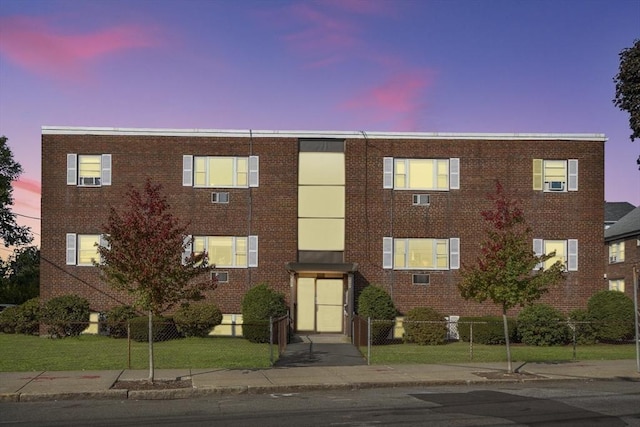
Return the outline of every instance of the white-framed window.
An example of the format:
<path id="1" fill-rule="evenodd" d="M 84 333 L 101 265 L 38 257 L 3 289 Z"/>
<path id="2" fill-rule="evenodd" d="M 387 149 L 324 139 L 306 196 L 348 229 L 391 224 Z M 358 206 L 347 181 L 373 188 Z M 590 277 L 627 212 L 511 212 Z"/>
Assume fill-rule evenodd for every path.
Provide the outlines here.
<path id="1" fill-rule="evenodd" d="M 459 238 L 442 239 L 426 238 L 401 238 L 383 237 L 383 268 L 387 269 L 408 270 L 448 270 L 459 269 L 460 265 L 459 246 L 460 245 Z"/>
<path id="2" fill-rule="evenodd" d="M 98 252 L 98 245 L 106 246 L 106 242 L 103 235 L 97 234 L 84 234 L 66 233 L 66 265 L 89 266 L 93 266 L 94 261 L 100 261 L 100 256 Z"/>
<path id="3" fill-rule="evenodd" d="M 625 241 L 618 242 L 609 244 L 609 263 L 613 263 L 624 262 L 625 258 Z"/>
<path id="4" fill-rule="evenodd" d="M 252 236 L 240 237 L 236 236 L 193 236 L 191 242 L 184 250 L 191 251 L 196 255 L 206 250 L 208 258 L 208 263 L 218 268 L 237 268 L 258 267 L 258 236 Z"/>
<path id="5" fill-rule="evenodd" d="M 548 269 L 559 260 L 562 263 L 567 271 L 578 271 L 578 240 L 574 239 L 562 240 L 552 240 L 534 239 L 533 244 L 533 249 L 536 256 L 540 256 L 543 254 L 550 254 L 555 252 L 554 256 L 543 263 L 536 266 L 537 269 L 543 268 Z"/>
<path id="6" fill-rule="evenodd" d="M 617 291 L 621 292 L 625 292 L 625 280 L 623 279 L 616 279 L 612 280 L 609 280 L 609 290 Z"/>
<path id="7" fill-rule="evenodd" d="M 447 191 L 460 188 L 460 171 L 459 158 L 441 159 L 431 159 L 399 158 L 385 157 L 383 160 L 383 188 L 402 190 L 420 190 Z"/>
<path id="8" fill-rule="evenodd" d="M 84 187 L 98 187 L 111 185 L 112 177 L 112 163 L 111 154 L 81 154 L 69 153 L 67 156 L 67 185 L 74 185 Z"/>
<path id="9" fill-rule="evenodd" d="M 558 160 L 533 159 L 533 190 L 548 192 L 557 192 L 578 191 L 578 159 Z"/>
<path id="10" fill-rule="evenodd" d="M 198 188 L 238 188 L 259 187 L 259 161 L 257 156 L 240 157 L 228 156 L 203 156 L 183 155 L 183 186 L 192 186 Z"/>

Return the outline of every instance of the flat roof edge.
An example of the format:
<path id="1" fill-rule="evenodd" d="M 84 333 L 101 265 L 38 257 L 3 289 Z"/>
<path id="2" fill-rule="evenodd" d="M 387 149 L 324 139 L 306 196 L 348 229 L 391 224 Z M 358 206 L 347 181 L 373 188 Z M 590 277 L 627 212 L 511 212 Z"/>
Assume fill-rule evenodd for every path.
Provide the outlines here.
<path id="1" fill-rule="evenodd" d="M 224 137 L 247 137 L 251 136 L 255 138 L 276 137 L 301 138 L 382 139 L 442 139 L 495 140 L 561 140 L 584 141 L 607 141 L 606 135 L 599 133 L 466 133 L 444 132 L 379 132 L 357 131 L 318 131 L 296 130 L 265 130 L 207 129 L 137 128 L 91 127 L 50 126 L 42 126 L 41 130 L 43 135 L 129 135 L 152 136 Z"/>

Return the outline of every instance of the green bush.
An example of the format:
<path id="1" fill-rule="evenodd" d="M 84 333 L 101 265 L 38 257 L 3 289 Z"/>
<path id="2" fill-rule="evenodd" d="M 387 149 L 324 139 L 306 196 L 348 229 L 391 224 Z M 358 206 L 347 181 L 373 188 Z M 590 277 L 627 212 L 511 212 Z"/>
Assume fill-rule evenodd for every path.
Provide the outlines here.
<path id="1" fill-rule="evenodd" d="M 179 332 L 188 337 L 206 337 L 212 329 L 214 327 L 222 323 L 222 313 L 216 305 L 212 304 L 192 304 L 186 305 L 179 308 L 174 315 L 173 319 Z"/>
<path id="2" fill-rule="evenodd" d="M 595 322 L 598 340 L 603 341 L 617 341 L 629 339 L 634 335 L 634 305 L 632 300 L 622 292 L 609 290 L 596 293 L 589 300 L 587 305 L 590 316 L 592 316 Z"/>
<path id="3" fill-rule="evenodd" d="M 33 298 L 20 305 L 9 307 L 0 313 L 0 332 L 9 333 L 14 333 L 30 335 L 38 335 L 39 331 L 40 313 L 39 298 Z"/>
<path id="4" fill-rule="evenodd" d="M 152 321 L 152 326 L 153 342 L 159 342 L 166 341 L 183 337 L 178 331 L 175 324 L 172 319 L 159 316 L 153 316 Z M 148 342 L 148 316 L 140 316 L 129 320 L 131 339 L 137 342 Z"/>
<path id="5" fill-rule="evenodd" d="M 89 302 L 85 299 L 76 295 L 65 295 L 48 300 L 42 308 L 41 315 L 41 321 L 46 327 L 47 334 L 51 337 L 56 338 L 62 338 L 70 336 L 78 336 L 82 331 L 88 327 L 90 318 L 90 309 Z"/>
<path id="6" fill-rule="evenodd" d="M 494 316 L 487 316 L 483 317 L 461 317 L 458 322 L 458 329 L 460 340 L 470 342 L 471 323 L 473 323 L 473 342 L 478 344 L 497 345 L 505 344 L 503 321 L 502 317 Z M 507 320 L 509 332 L 509 339 L 511 343 L 517 341 L 516 323 L 514 319 L 508 318 Z"/>
<path id="7" fill-rule="evenodd" d="M 16 334 L 16 329 L 18 314 L 20 310 L 19 306 L 12 306 L 4 309 L 0 314 L 0 332 L 11 334 Z"/>
<path id="8" fill-rule="evenodd" d="M 421 345 L 436 345 L 446 343 L 447 327 L 444 316 L 432 308 L 424 307 L 416 307 L 408 312 L 404 319 L 403 325 L 405 332 L 404 341 Z"/>
<path id="9" fill-rule="evenodd" d="M 371 331 L 372 344 L 384 344 L 389 342 L 389 338 L 395 322 L 395 318 L 398 313 L 391 297 L 383 288 L 373 285 L 364 288 L 360 293 L 358 300 L 358 315 L 363 318 L 372 320 Z"/>
<path id="10" fill-rule="evenodd" d="M 269 320 L 279 318 L 287 314 L 287 306 L 283 295 L 274 291 L 265 284 L 259 284 L 248 291 L 245 295 L 242 302 L 243 328 L 243 336 L 251 342 L 258 343 L 270 343 L 270 327 Z"/>
<path id="11" fill-rule="evenodd" d="M 41 312 L 39 298 L 36 297 L 29 300 L 20 305 L 17 317 L 17 322 L 15 332 L 20 334 L 31 335 L 39 335 L 40 314 Z"/>
<path id="12" fill-rule="evenodd" d="M 590 345 L 597 343 L 597 331 L 594 322 L 594 320 L 587 310 L 581 309 L 576 309 L 569 313 L 569 326 L 571 331 L 575 333 L 576 344 Z"/>
<path id="13" fill-rule="evenodd" d="M 132 307 L 127 305 L 114 307 L 106 313 L 106 324 L 109 336 L 115 338 L 127 338 L 127 330 L 128 322 L 132 319 L 139 316 L 138 312 Z"/>
<path id="14" fill-rule="evenodd" d="M 565 321 L 565 317 L 560 311 L 549 305 L 540 303 L 531 305 L 524 308 L 517 317 L 517 331 L 521 342 L 527 345 L 540 346 L 563 345 L 569 341 L 569 329 Z"/>

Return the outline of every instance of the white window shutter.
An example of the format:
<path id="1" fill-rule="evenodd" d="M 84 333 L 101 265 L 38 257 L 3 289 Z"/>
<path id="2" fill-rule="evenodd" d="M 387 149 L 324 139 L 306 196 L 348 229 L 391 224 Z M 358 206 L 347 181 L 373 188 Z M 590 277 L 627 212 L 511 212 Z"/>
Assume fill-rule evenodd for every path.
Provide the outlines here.
<path id="1" fill-rule="evenodd" d="M 101 157 L 101 185 L 111 185 L 112 171 L 112 161 L 111 154 L 103 154 Z"/>
<path id="2" fill-rule="evenodd" d="M 67 154 L 67 185 L 77 185 L 77 154 Z"/>
<path id="3" fill-rule="evenodd" d="M 383 237 L 383 269 L 389 269 L 393 268 L 393 237 Z"/>
<path id="4" fill-rule="evenodd" d="M 191 235 L 185 235 L 183 239 L 183 243 L 182 264 L 186 265 L 188 259 L 192 254 L 192 250 L 193 240 Z"/>
<path id="5" fill-rule="evenodd" d="M 193 155 L 183 155 L 183 186 L 193 186 Z"/>
<path id="6" fill-rule="evenodd" d="M 383 189 L 393 189 L 393 157 L 383 157 Z"/>
<path id="7" fill-rule="evenodd" d="M 248 236 L 248 267 L 258 267 L 258 236 Z"/>
<path id="8" fill-rule="evenodd" d="M 533 250 L 536 257 L 542 256 L 543 255 L 544 247 L 544 243 L 543 239 L 533 239 Z M 540 263 L 536 265 L 535 269 L 538 270 L 542 268 L 543 268 L 543 263 Z"/>
<path id="9" fill-rule="evenodd" d="M 449 185 L 450 189 L 460 189 L 460 169 L 459 158 L 451 158 L 449 162 Z"/>
<path id="10" fill-rule="evenodd" d="M 568 159 L 568 182 L 567 191 L 578 191 L 578 159 Z"/>
<path id="11" fill-rule="evenodd" d="M 72 233 L 68 233 L 66 236 L 66 265 L 76 265 L 76 234 Z"/>
<path id="12" fill-rule="evenodd" d="M 106 236 L 108 235 L 102 234 L 101 233 L 99 240 L 99 245 L 108 249 L 110 249 L 110 246 L 106 239 Z M 104 263 L 104 260 L 102 256 L 100 256 L 100 262 L 101 264 Z"/>
<path id="13" fill-rule="evenodd" d="M 259 156 L 249 156 L 249 187 L 259 187 Z"/>
<path id="14" fill-rule="evenodd" d="M 568 248 L 567 271 L 578 271 L 578 239 L 568 239 Z"/>
<path id="15" fill-rule="evenodd" d="M 450 269 L 454 270 L 460 268 L 460 238 L 450 238 L 449 241 Z"/>

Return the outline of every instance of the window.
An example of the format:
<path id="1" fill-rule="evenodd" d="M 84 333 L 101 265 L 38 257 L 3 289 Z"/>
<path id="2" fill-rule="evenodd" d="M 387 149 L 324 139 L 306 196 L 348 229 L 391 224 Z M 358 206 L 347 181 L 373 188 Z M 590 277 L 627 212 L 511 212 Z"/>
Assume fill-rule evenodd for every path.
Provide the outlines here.
<path id="1" fill-rule="evenodd" d="M 93 154 L 89 155 L 79 154 L 67 154 L 67 185 L 74 185 L 86 187 L 97 187 L 111 185 L 111 154 Z"/>
<path id="2" fill-rule="evenodd" d="M 257 267 L 257 254 L 258 240 L 257 236 L 240 237 L 228 236 L 194 236 L 192 242 L 191 246 L 185 249 L 194 253 L 201 253 L 206 250 L 208 257 L 208 263 L 217 267 L 230 268 L 236 268 Z"/>
<path id="3" fill-rule="evenodd" d="M 385 237 L 383 240 L 383 268 L 389 269 L 426 270 L 446 270 L 459 268 L 459 238 L 443 239 L 417 238 L 397 238 Z"/>
<path id="4" fill-rule="evenodd" d="M 229 203 L 229 193 L 227 192 L 212 192 L 211 195 L 211 202 L 214 203 L 219 203 L 224 204 Z"/>
<path id="5" fill-rule="evenodd" d="M 189 186 L 205 188 L 240 188 L 257 187 L 259 179 L 258 171 L 259 167 L 258 156 L 240 157 L 206 156 L 199 156 L 185 155 L 183 158 L 183 186 Z"/>
<path id="6" fill-rule="evenodd" d="M 617 279 L 615 280 L 609 280 L 609 290 L 624 292 L 625 290 L 625 283 L 624 279 Z"/>
<path id="7" fill-rule="evenodd" d="M 66 265 L 93 266 L 94 260 L 99 260 L 98 245 L 106 246 L 106 243 L 102 236 L 98 234 L 78 234 L 68 233 L 66 236 Z"/>
<path id="8" fill-rule="evenodd" d="M 543 254 L 550 254 L 555 252 L 554 256 L 543 263 L 536 266 L 537 269 L 543 268 L 547 269 L 549 268 L 558 261 L 564 264 L 567 271 L 578 271 L 578 241 L 574 239 L 562 240 L 550 240 L 534 239 L 533 247 L 535 255 L 540 256 Z"/>
<path id="9" fill-rule="evenodd" d="M 430 281 L 430 276 L 427 274 L 413 274 L 412 277 L 412 284 L 417 285 L 428 285 Z"/>
<path id="10" fill-rule="evenodd" d="M 213 279 L 218 283 L 228 283 L 229 281 L 228 276 L 228 272 L 224 271 L 212 271 L 211 274 L 212 279 Z"/>
<path id="11" fill-rule="evenodd" d="M 623 240 L 622 242 L 612 243 L 609 246 L 609 263 L 613 263 L 624 262 L 625 258 L 625 243 Z"/>
<path id="12" fill-rule="evenodd" d="M 553 160 L 533 159 L 533 189 L 538 191 L 551 192 L 555 192 L 578 191 L 578 160 L 574 159 L 564 160 Z"/>
<path id="13" fill-rule="evenodd" d="M 384 172 L 383 187 L 401 190 L 428 190 L 447 191 L 451 189 L 459 189 L 459 158 L 443 159 L 413 159 L 391 158 L 384 158 L 383 161 Z"/>

